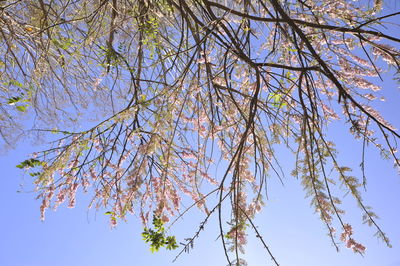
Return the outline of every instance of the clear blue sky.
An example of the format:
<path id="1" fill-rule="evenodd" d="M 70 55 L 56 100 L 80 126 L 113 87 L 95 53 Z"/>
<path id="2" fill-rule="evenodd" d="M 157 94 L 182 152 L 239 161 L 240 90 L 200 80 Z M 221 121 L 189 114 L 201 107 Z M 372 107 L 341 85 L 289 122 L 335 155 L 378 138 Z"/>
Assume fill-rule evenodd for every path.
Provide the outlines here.
<path id="1" fill-rule="evenodd" d="M 151 266 L 162 265 L 191 266 L 201 265 L 218 266 L 226 264 L 218 234 L 216 219 L 211 220 L 195 243 L 194 249 L 188 254 L 183 254 L 176 263 L 171 262 L 180 250 L 151 254 L 147 244 L 141 240 L 142 227 L 138 219 L 131 216 L 127 223 L 120 222 L 117 228 L 111 230 L 105 211 L 86 210 L 90 199 L 87 195 L 78 196 L 76 208 L 70 210 L 63 205 L 55 212 L 47 210 L 45 222 L 40 222 L 39 201 L 35 201 L 35 194 L 28 191 L 31 181 L 30 176 L 23 176 L 20 170 L 14 166 L 24 160 L 28 154 L 41 148 L 27 142 L 19 144 L 17 148 L 0 156 L 0 200 L 1 208 L 0 231 L 0 266 L 79 266 L 138 265 Z M 371 148 L 367 152 L 368 187 L 364 195 L 365 203 L 372 206 L 380 217 L 378 221 L 391 240 L 394 247 L 390 249 L 374 237 L 375 230 L 361 223 L 361 213 L 353 200 L 349 196 L 344 198 L 347 214 L 345 219 L 354 225 L 356 239 L 368 248 L 363 258 L 342 246 L 341 253 L 337 253 L 331 243 L 323 224 L 311 208 L 298 181 L 289 175 L 293 167 L 293 159 L 283 151 L 281 157 L 286 175 L 283 186 L 275 179 L 271 178 L 269 190 L 269 199 L 265 208 L 256 220 L 259 230 L 281 265 L 296 266 L 400 266 L 400 177 L 392 167 L 391 162 L 382 161 L 378 155 Z M 361 142 L 352 142 L 346 126 L 331 124 L 331 139 L 336 140 L 340 153 L 339 160 L 357 170 L 360 162 L 360 154 L 358 150 L 361 146 Z M 387 101 L 378 108 L 396 128 L 400 128 L 398 105 L 400 98 L 399 87 L 388 79 L 382 95 L 387 95 Z M 173 232 L 179 242 L 195 233 L 204 214 L 194 209 L 173 227 Z M 250 266 L 274 265 L 249 228 L 249 241 L 245 257 Z"/>

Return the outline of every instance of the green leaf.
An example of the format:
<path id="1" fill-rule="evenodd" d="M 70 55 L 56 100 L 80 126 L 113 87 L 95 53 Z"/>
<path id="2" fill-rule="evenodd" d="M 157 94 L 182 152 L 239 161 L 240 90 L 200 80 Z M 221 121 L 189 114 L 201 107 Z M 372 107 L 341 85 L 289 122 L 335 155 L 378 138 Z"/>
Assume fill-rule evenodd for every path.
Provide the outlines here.
<path id="1" fill-rule="evenodd" d="M 54 45 L 64 50 L 66 50 L 73 44 L 73 40 L 70 38 L 63 38 L 63 37 L 60 39 L 53 39 L 51 40 Z"/>
<path id="2" fill-rule="evenodd" d="M 9 82 L 9 85 L 12 85 L 22 88 L 24 87 L 24 85 L 18 81 L 13 79 L 12 78 Z"/>
<path id="3" fill-rule="evenodd" d="M 17 96 L 9 98 L 7 103 L 10 105 L 14 105 L 22 100 L 22 98 Z"/>
<path id="4" fill-rule="evenodd" d="M 167 243 L 166 249 L 169 250 L 173 250 L 179 247 L 176 242 L 176 240 L 175 236 L 168 236 L 166 239 L 166 245 Z"/>
<path id="5" fill-rule="evenodd" d="M 35 159 L 28 159 L 24 161 L 17 165 L 16 167 L 21 169 L 25 168 L 29 168 L 37 166 L 44 166 L 45 164 L 45 162 Z"/>
<path id="6" fill-rule="evenodd" d="M 282 101 L 282 94 L 280 93 L 270 93 L 270 95 L 268 97 L 268 101 L 272 101 L 271 105 L 276 108 L 286 107 L 287 103 Z"/>
<path id="7" fill-rule="evenodd" d="M 32 173 L 29 173 L 29 175 L 33 177 L 36 176 L 40 176 L 41 174 L 41 172 L 36 172 Z"/>
<path id="8" fill-rule="evenodd" d="M 16 109 L 21 112 L 26 112 L 27 108 L 29 105 L 18 105 L 20 106 L 16 106 Z"/>

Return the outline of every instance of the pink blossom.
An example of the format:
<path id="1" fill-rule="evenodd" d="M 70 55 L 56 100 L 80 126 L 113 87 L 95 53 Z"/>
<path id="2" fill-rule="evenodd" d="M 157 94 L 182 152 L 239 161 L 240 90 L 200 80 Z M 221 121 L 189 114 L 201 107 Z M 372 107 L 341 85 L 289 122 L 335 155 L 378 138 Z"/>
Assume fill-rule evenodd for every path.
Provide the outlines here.
<path id="1" fill-rule="evenodd" d="M 47 197 L 43 198 L 43 199 L 42 203 L 40 207 L 41 218 L 42 222 L 45 218 L 45 211 L 49 206 L 49 201 Z"/>

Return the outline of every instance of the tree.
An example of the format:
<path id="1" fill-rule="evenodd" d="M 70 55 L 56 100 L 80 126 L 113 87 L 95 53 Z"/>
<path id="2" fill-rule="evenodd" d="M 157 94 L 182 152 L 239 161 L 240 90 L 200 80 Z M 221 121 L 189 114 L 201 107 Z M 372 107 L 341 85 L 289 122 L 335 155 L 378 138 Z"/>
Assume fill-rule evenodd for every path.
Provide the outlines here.
<path id="1" fill-rule="evenodd" d="M 397 168 L 400 162 L 396 154 L 399 135 L 394 127 L 374 109 L 375 101 L 385 93 L 378 84 L 385 71 L 400 78 L 400 39 L 384 28 L 385 23 L 400 13 L 381 14 L 382 1 L 265 0 L 210 1 L 206 0 L 167 0 L 35 1 L 1 1 L 1 86 L 0 133 L 5 146 L 10 146 L 19 138 L 32 134 L 52 140 L 48 149 L 40 152 L 18 165 L 34 176 L 38 197 L 42 199 L 42 220 L 46 209 L 68 201 L 68 207 L 74 207 L 76 192 L 80 189 L 93 193 L 92 207 L 107 209 L 113 226 L 129 213 L 138 213 L 146 226 L 151 216 L 156 230 L 145 228 L 144 236 L 156 251 L 162 244 L 174 249 L 176 240 L 171 236 L 165 237 L 163 223 L 183 217 L 189 208 L 197 207 L 204 212 L 205 218 L 199 229 L 184 245 L 183 249 L 189 249 L 211 216 L 218 216 L 221 241 L 229 264 L 244 264 L 239 254 L 244 251 L 247 231 L 253 229 L 274 262 L 279 265 L 253 221 L 266 199 L 266 186 L 269 176 L 281 177 L 280 160 L 276 155 L 276 149 L 286 148 L 294 153 L 296 164 L 292 174 L 301 179 L 307 196 L 325 225 L 335 247 L 339 248 L 334 226 L 339 227 L 339 239 L 355 252 L 364 253 L 365 247 L 354 238 L 352 226 L 346 222 L 336 187 L 352 195 L 359 205 L 365 223 L 376 228 L 378 236 L 390 247 L 389 240 L 377 223 L 375 213 L 364 202 L 360 191 L 366 182 L 364 150 L 371 145 L 385 158 L 393 160 Z M 334 142 L 328 138 L 327 128 L 335 119 L 347 124 L 354 139 L 362 139 L 362 178 L 352 176 L 350 168 L 340 164 Z M 181 201 L 191 202 L 187 209 L 181 207 Z M 217 176 L 210 174 L 217 168 L 223 173 Z"/>

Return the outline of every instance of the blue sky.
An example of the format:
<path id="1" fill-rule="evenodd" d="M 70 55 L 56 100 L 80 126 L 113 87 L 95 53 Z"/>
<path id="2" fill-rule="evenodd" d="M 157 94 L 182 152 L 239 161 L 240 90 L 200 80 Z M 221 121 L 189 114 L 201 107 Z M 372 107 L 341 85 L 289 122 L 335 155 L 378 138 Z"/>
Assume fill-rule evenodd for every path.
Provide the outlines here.
<path id="1" fill-rule="evenodd" d="M 203 265 L 218 266 L 226 264 L 218 234 L 216 219 L 211 219 L 206 225 L 189 254 L 185 253 L 173 264 L 172 261 L 180 250 L 151 253 L 148 246 L 141 238 L 142 226 L 136 217 L 131 216 L 126 223 L 122 222 L 114 229 L 110 228 L 108 217 L 103 213 L 107 210 L 87 210 L 90 199 L 87 195 L 80 195 L 77 200 L 77 206 L 73 209 L 68 209 L 63 205 L 55 212 L 47 210 L 45 222 L 40 221 L 39 201 L 35 199 L 35 194 L 29 191 L 32 179 L 29 175 L 24 176 L 15 165 L 27 158 L 28 154 L 41 148 L 27 141 L 19 144 L 15 150 L 11 150 L 0 155 L 0 201 L 1 207 L 0 232 L 0 266 L 72 266 L 141 265 L 150 266 L 163 265 L 190 266 Z M 291 155 L 282 151 L 280 156 L 286 176 L 284 180 L 284 186 L 275 178 L 271 178 L 268 189 L 269 197 L 265 208 L 256 220 L 260 233 L 281 265 L 310 266 L 334 266 L 338 265 L 355 266 L 400 266 L 400 178 L 390 162 L 382 160 L 372 149 L 367 149 L 368 187 L 363 194 L 366 204 L 372 206 L 380 218 L 378 222 L 391 240 L 393 248 L 387 248 L 383 242 L 373 237 L 375 231 L 360 222 L 362 214 L 350 196 L 344 197 L 344 204 L 347 211 L 346 220 L 354 226 L 355 238 L 368 248 L 363 258 L 342 246 L 341 250 L 338 254 L 331 243 L 323 224 L 312 210 L 299 181 L 290 176 L 294 161 Z M 347 127 L 339 124 L 332 124 L 330 130 L 330 138 L 336 142 L 340 152 L 339 161 L 348 165 L 355 169 L 355 175 L 360 174 L 357 169 L 361 159 L 359 151 L 361 143 L 352 141 Z M 400 98 L 398 86 L 388 78 L 385 83 L 382 94 L 387 96 L 387 101 L 378 106 L 383 115 L 396 127 L 400 129 L 400 120 L 398 116 L 398 105 Z M 184 219 L 177 222 L 172 231 L 179 242 L 194 235 L 205 214 L 193 209 Z M 244 257 L 250 266 L 273 265 L 265 250 L 260 245 L 253 232 L 249 229 L 249 241 Z"/>

